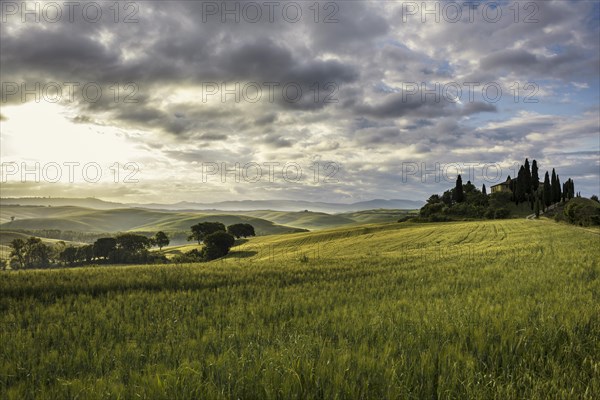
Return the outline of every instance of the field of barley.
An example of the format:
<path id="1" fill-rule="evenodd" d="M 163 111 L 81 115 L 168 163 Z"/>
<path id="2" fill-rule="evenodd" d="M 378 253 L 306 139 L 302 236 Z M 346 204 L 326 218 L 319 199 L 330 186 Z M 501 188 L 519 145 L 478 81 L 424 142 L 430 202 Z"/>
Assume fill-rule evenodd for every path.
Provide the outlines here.
<path id="1" fill-rule="evenodd" d="M 93 267 L 42 271 L 12 271 L 0 273 L 0 399 L 176 399 L 592 399 L 600 397 L 600 231 L 559 224 L 552 221 L 494 220 L 488 221 L 423 224 L 402 223 L 355 226 L 315 232 L 257 237 L 235 247 L 226 259 L 203 264 Z"/>

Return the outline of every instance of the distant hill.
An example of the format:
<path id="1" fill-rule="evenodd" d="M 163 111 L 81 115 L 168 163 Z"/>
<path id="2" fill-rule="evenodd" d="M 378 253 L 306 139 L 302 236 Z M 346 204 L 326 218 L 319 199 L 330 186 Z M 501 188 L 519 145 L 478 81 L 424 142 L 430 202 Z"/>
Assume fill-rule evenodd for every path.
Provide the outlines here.
<path id="1" fill-rule="evenodd" d="M 49 207 L 27 206 L 1 206 L 0 211 L 0 230 L 28 230 L 55 229 L 65 231 L 101 232 L 146 231 L 186 231 L 194 224 L 204 221 L 218 221 L 228 225 L 236 223 L 251 223 L 255 228 L 257 235 L 278 234 L 299 231 L 294 227 L 279 225 L 267 220 L 250 216 L 219 214 L 207 214 L 196 212 L 165 211 L 133 208 L 105 210 L 69 206 Z M 16 217 L 12 222 L 11 217 Z"/>
<path id="2" fill-rule="evenodd" d="M 183 202 L 172 204 L 139 204 L 138 206 L 148 208 L 171 209 L 213 209 L 225 211 L 240 211 L 263 210 L 286 211 L 301 211 L 305 210 L 324 213 L 335 213 L 368 210 L 381 208 L 390 209 L 417 209 L 423 206 L 426 202 L 401 199 L 384 200 L 380 199 L 353 203 L 349 204 L 339 203 L 315 202 L 296 200 L 250 200 L 228 201 L 213 203 L 205 203 Z"/>
<path id="3" fill-rule="evenodd" d="M 131 206 L 121 203 L 111 202 L 95 198 L 62 198 L 40 197 L 27 197 L 23 198 L 0 198 L 0 206 L 14 205 L 31 206 L 50 206 L 54 207 L 61 206 L 72 206 L 99 209 L 103 209 L 126 208 Z"/>
<path id="4" fill-rule="evenodd" d="M 188 210 L 192 211 L 203 210 L 240 211 L 263 210 L 286 211 L 302 211 L 306 210 L 324 213 L 337 213 L 379 209 L 418 209 L 424 205 L 424 201 L 416 201 L 401 199 L 395 199 L 389 200 L 377 199 L 349 204 L 339 203 L 315 202 L 296 200 L 247 200 L 218 202 L 214 203 L 182 202 L 170 204 L 151 203 L 147 204 L 135 203 L 130 204 L 110 202 L 94 198 L 57 198 L 34 197 L 30 198 L 0 198 L 0 206 L 15 205 L 44 206 L 73 206 L 98 209 L 131 208 L 136 207 L 149 209 L 170 210 Z"/>

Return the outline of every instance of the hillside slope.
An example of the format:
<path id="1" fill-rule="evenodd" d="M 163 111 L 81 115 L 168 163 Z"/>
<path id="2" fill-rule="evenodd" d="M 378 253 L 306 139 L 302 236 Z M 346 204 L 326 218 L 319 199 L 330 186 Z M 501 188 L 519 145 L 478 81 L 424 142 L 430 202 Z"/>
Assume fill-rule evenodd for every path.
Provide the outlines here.
<path id="1" fill-rule="evenodd" d="M 600 249 L 597 245 L 600 241 L 600 229 L 592 230 L 558 224 L 552 221 L 513 220 L 496 220 L 426 224 L 398 223 L 364 225 L 280 236 L 253 238 L 244 244 L 234 248 L 229 258 L 247 259 L 255 261 L 266 260 L 310 258 L 339 259 L 384 259 L 388 258 L 406 260 L 418 257 L 439 260 L 464 256 L 463 260 L 474 260 L 478 258 L 493 260 L 500 250 L 503 256 L 509 255 L 515 258 L 533 252 L 528 261 L 533 262 L 553 252 L 560 252 L 562 243 L 569 241 L 576 235 L 582 249 L 593 249 L 597 257 L 600 258 Z M 536 238 L 543 238 L 542 242 Z"/>

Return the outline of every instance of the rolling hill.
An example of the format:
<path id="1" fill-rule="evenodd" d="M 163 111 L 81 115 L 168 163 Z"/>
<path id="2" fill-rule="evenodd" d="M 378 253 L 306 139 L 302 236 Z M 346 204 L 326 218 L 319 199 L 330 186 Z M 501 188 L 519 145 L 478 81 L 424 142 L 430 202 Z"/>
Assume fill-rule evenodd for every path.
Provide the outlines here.
<path id="1" fill-rule="evenodd" d="M 321 229 L 353 225 L 360 223 L 395 222 L 409 210 L 367 210 L 336 214 L 308 211 L 277 211 L 269 210 L 231 211 L 225 212 L 218 210 L 190 211 L 174 211 L 136 208 L 96 209 L 73 206 L 7 206 L 0 207 L 0 229 L 24 229 L 28 230 L 53 229 L 64 231 L 103 232 L 134 231 L 187 231 L 192 224 L 205 221 L 219 221 L 227 225 L 238 223 L 251 223 L 259 235 L 273 234 L 291 232 L 297 229 L 317 230 Z"/>
<path id="2" fill-rule="evenodd" d="M 57 207 L 18 206 L 3 206 L 0 210 L 0 230 L 12 230 L 23 229 L 27 230 L 50 229 L 92 232 L 152 231 L 162 230 L 169 231 L 176 231 L 189 230 L 190 226 L 196 223 L 206 221 L 219 221 L 227 225 L 237 223 L 249 223 L 253 225 L 258 235 L 262 235 L 293 232 L 298 230 L 292 227 L 280 225 L 264 219 L 241 215 L 213 214 L 205 214 L 197 212 L 176 212 L 141 209 L 124 209 L 98 210 L 71 206 Z M 16 217 L 12 222 L 11 217 Z"/>

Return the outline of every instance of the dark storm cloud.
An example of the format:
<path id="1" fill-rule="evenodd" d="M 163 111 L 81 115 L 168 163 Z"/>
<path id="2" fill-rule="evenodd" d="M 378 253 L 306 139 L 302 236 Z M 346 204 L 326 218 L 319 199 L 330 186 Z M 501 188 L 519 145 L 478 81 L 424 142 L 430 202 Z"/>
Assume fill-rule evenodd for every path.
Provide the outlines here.
<path id="1" fill-rule="evenodd" d="M 521 49 L 522 50 L 503 50 L 492 54 L 484 58 L 480 62 L 480 66 L 485 69 L 506 67 L 515 68 L 531 68 L 538 63 L 537 57 L 529 52 Z"/>
<path id="2" fill-rule="evenodd" d="M 460 113 L 462 115 L 468 116 L 469 115 L 485 112 L 497 112 L 497 108 L 496 105 L 489 103 L 478 101 L 474 102 L 468 102 L 462 109 Z"/>
<path id="3" fill-rule="evenodd" d="M 227 139 L 227 135 L 222 134 L 210 133 L 206 133 L 199 136 L 199 139 L 209 141 L 223 141 Z"/>
<path id="4" fill-rule="evenodd" d="M 557 76 L 563 78 L 577 75 L 591 76 L 593 69 L 600 70 L 600 60 L 596 57 L 592 57 L 580 50 L 570 49 L 563 53 L 550 56 L 542 56 L 535 55 L 528 51 L 523 49 L 513 50 L 500 50 L 485 57 L 480 60 L 480 65 L 483 70 L 492 70 L 496 71 L 505 69 L 511 72 L 530 74 L 535 73 L 540 74 Z"/>
<path id="5" fill-rule="evenodd" d="M 361 104 L 355 107 L 356 111 L 362 114 L 373 117 L 382 118 L 395 118 L 410 115 L 422 117 L 432 117 L 441 115 L 445 113 L 444 109 L 447 104 L 431 100 L 430 102 L 424 101 L 412 96 L 405 96 L 402 94 L 393 94 L 385 96 L 383 101 L 377 104 Z"/>
<path id="6" fill-rule="evenodd" d="M 278 135 L 265 135 L 261 141 L 261 143 L 265 144 L 269 147 L 276 148 L 276 149 L 292 147 L 293 143 L 291 140 L 284 138 Z"/>
<path id="7" fill-rule="evenodd" d="M 335 14 L 335 18 L 336 22 L 319 24 L 315 24 L 314 28 L 309 32 L 313 47 L 323 51 L 350 52 L 355 51 L 365 44 L 382 36 L 389 32 L 389 23 L 383 15 L 383 11 L 374 9 L 367 2 L 355 1 L 350 1 L 346 2 L 333 2 L 339 9 Z M 330 14 L 334 9 L 328 9 Z"/>
<path id="8" fill-rule="evenodd" d="M 2 66 L 5 72 L 10 75 L 21 73 L 26 76 L 34 73 L 56 77 L 62 77 L 69 78 L 69 74 L 76 73 L 84 75 L 89 71 L 96 71 L 100 68 L 112 69 L 119 63 L 119 56 L 112 50 L 108 50 L 95 39 L 90 32 L 82 32 L 74 35 L 71 30 L 59 26 L 47 30 L 36 27 L 22 31 L 16 36 L 3 33 L 3 38 L 0 42 L 0 46 L 2 57 Z"/>
<path id="9" fill-rule="evenodd" d="M 358 142 L 364 145 L 369 145 L 387 143 L 392 143 L 397 142 L 400 135 L 400 131 L 394 127 L 387 127 L 379 129 L 368 129 L 361 131 L 357 132 L 357 138 Z"/>
<path id="10" fill-rule="evenodd" d="M 260 126 L 268 125 L 274 123 L 277 119 L 277 115 L 273 113 L 269 113 L 271 114 L 266 114 L 254 120 L 255 125 Z"/>
<path id="11" fill-rule="evenodd" d="M 497 112 L 496 106 L 492 104 L 481 102 L 469 102 L 463 107 L 444 98 L 431 96 L 423 98 L 419 96 L 398 93 L 386 95 L 381 103 L 375 104 L 362 104 L 355 107 L 356 111 L 365 115 L 380 118 L 395 118 L 407 116 L 424 118 L 434 118 L 451 115 L 464 116 L 485 112 Z"/>

